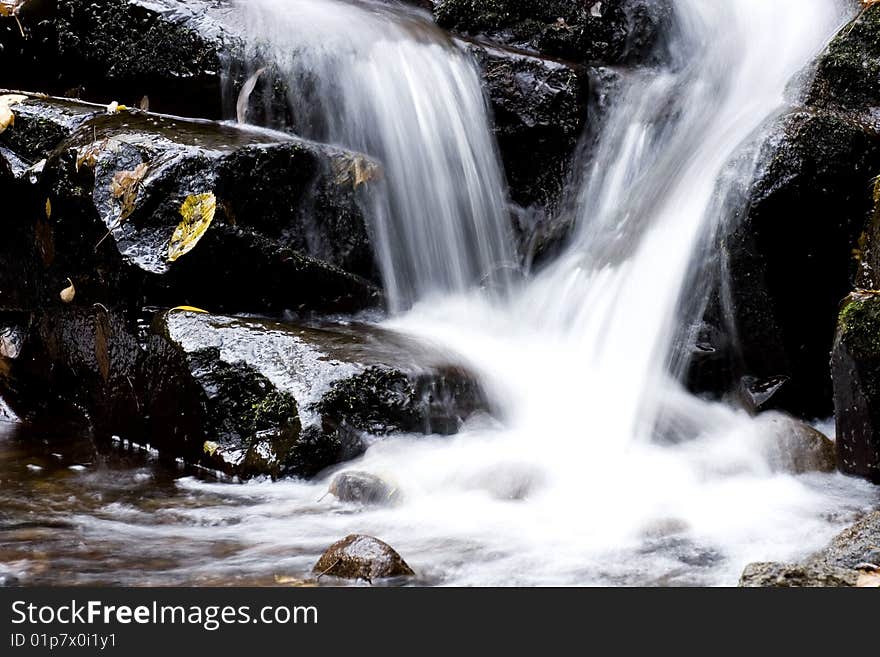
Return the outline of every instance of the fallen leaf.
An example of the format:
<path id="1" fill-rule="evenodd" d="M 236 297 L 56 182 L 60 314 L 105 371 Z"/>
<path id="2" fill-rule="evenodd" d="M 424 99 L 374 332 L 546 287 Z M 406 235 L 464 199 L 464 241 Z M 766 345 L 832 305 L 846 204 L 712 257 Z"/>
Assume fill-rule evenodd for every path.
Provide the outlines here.
<path id="1" fill-rule="evenodd" d="M 0 96 L 0 133 L 2 133 L 10 126 L 14 125 L 15 116 L 11 109 L 12 106 L 25 100 L 27 100 L 27 96 L 19 94 L 9 94 Z"/>
<path id="2" fill-rule="evenodd" d="M 316 587 L 317 585 L 316 580 L 310 580 L 289 576 L 275 574 L 274 579 L 275 583 L 282 586 L 301 587 Z"/>
<path id="3" fill-rule="evenodd" d="M 193 249 L 209 228 L 214 218 L 216 210 L 216 197 L 212 192 L 188 196 L 180 208 L 180 213 L 183 219 L 174 232 L 169 243 L 168 261 L 173 262 Z"/>
<path id="4" fill-rule="evenodd" d="M 45 206 L 46 219 L 51 219 L 52 212 L 52 208 L 51 199 L 47 197 L 46 201 Z"/>
<path id="5" fill-rule="evenodd" d="M 213 456 L 219 451 L 220 447 L 218 443 L 211 441 L 205 441 L 203 447 L 203 451 L 209 456 Z"/>
<path id="6" fill-rule="evenodd" d="M 90 168 L 94 168 L 100 155 L 107 147 L 109 143 L 108 138 L 100 141 L 96 141 L 85 147 L 81 147 L 77 149 L 76 171 L 79 172 L 81 166 L 85 165 Z"/>
<path id="7" fill-rule="evenodd" d="M 115 174 L 110 185 L 110 191 L 114 198 L 121 200 L 122 206 L 122 211 L 119 221 L 123 221 L 129 217 L 135 208 L 135 204 L 140 187 L 149 169 L 148 163 L 140 163 L 134 170 L 126 171 L 121 171 Z"/>
<path id="8" fill-rule="evenodd" d="M 858 578 L 856 585 L 857 587 L 866 588 L 880 588 L 880 572 L 875 571 L 871 572 L 861 572 Z"/>
<path id="9" fill-rule="evenodd" d="M 351 184 L 355 190 L 362 185 L 380 178 L 382 173 L 379 165 L 371 160 L 363 156 L 350 154 L 345 154 L 334 159 L 333 163 L 336 181 L 339 185 Z"/>
<path id="10" fill-rule="evenodd" d="M 128 110 L 128 107 L 117 102 L 118 101 L 114 101 L 106 107 L 107 114 L 113 114 Z"/>
<path id="11" fill-rule="evenodd" d="M 22 37 L 23 38 L 27 38 L 22 24 L 19 18 L 19 14 L 21 9 L 28 0 L 0 0 L 0 17 L 11 17 L 15 19 Z"/>
<path id="12" fill-rule="evenodd" d="M 74 285 L 70 278 L 67 278 L 68 286 L 61 291 L 60 297 L 63 302 L 67 304 L 71 303 L 74 299 L 76 294 L 76 290 Z"/>
<path id="13" fill-rule="evenodd" d="M 194 307 L 190 306 L 177 306 L 179 307 L 172 308 L 171 311 L 184 311 L 197 313 L 204 314 L 208 314 L 208 312 L 199 308 Z"/>

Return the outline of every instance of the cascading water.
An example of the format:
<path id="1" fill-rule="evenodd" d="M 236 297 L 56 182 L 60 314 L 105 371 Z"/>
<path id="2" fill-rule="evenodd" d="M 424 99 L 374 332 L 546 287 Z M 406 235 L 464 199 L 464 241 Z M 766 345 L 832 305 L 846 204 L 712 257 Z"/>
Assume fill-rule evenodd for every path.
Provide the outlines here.
<path id="1" fill-rule="evenodd" d="M 690 397 L 667 371 L 678 315 L 694 292 L 686 287 L 722 215 L 715 211 L 719 180 L 734 154 L 783 103 L 785 86 L 841 23 L 843 7 L 830 0 L 676 0 L 678 31 L 671 36 L 674 59 L 661 69 L 631 72 L 580 180 L 578 226 L 569 249 L 542 272 L 495 297 L 470 285 L 510 256 L 504 237 L 503 188 L 476 77 L 466 58 L 415 14 L 391 14 L 371 3 L 334 0 L 252 0 L 241 8 L 257 35 L 316 104 L 324 125 L 309 132 L 365 151 L 385 164 L 387 201 L 377 216 L 381 265 L 400 306 L 416 304 L 386 323 L 461 355 L 479 375 L 499 411 L 498 420 L 474 417 L 455 438 L 400 436 L 376 442 L 351 468 L 371 472 L 397 484 L 403 499 L 394 507 L 357 509 L 324 497 L 328 481 L 253 482 L 240 486 L 178 479 L 185 501 L 162 510 L 173 522 L 155 523 L 154 514 L 128 509 L 112 519 L 85 516 L 75 519 L 85 535 L 120 537 L 158 553 L 167 542 L 212 555 L 187 572 L 190 577 L 308 571 L 324 547 L 353 531 L 379 536 L 399 549 L 426 584 L 733 584 L 748 561 L 795 558 L 822 546 L 856 512 L 877 501 L 871 485 L 837 475 L 791 475 L 777 470 L 768 455 L 768 424 L 727 406 Z M 659 441 L 655 431 L 660 414 L 676 418 Z M 245 546 L 226 554 L 223 542 Z"/>
<path id="2" fill-rule="evenodd" d="M 384 166 L 384 181 L 374 193 L 373 217 L 376 249 L 390 303 L 395 310 L 433 293 L 459 292 L 489 277 L 503 285 L 514 253 L 510 242 L 503 177 L 491 136 L 486 106 L 474 64 L 435 26 L 398 8 L 393 14 L 386 4 L 337 0 L 249 0 L 241 5 L 256 57 L 267 58 L 285 74 L 290 86 L 289 100 L 302 136 L 333 142 L 375 156 Z"/>

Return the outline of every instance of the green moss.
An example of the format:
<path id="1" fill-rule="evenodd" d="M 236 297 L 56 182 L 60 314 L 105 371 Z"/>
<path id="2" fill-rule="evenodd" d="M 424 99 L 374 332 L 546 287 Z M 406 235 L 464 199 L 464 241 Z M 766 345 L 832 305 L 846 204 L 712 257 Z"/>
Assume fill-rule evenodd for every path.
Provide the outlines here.
<path id="1" fill-rule="evenodd" d="M 817 80 L 813 95 L 822 100 L 836 103 L 848 108 L 859 109 L 866 105 L 876 106 L 880 100 L 880 5 L 875 5 L 868 8 L 853 22 L 842 29 L 834 39 L 819 60 Z"/>
<path id="2" fill-rule="evenodd" d="M 880 293 L 861 291 L 850 295 L 845 301 L 838 318 L 838 327 L 842 338 L 851 353 L 865 356 L 880 355 Z"/>

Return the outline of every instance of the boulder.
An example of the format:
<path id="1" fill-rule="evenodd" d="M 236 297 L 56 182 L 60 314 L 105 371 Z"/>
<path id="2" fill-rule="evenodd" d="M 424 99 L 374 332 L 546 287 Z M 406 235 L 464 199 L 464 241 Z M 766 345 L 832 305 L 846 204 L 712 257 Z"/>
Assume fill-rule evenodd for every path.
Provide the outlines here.
<path id="1" fill-rule="evenodd" d="M 857 113 L 863 120 L 877 124 L 880 120 L 880 6 L 874 4 L 864 8 L 855 21 L 842 28 L 816 62 L 814 79 L 807 93 L 807 104 Z"/>
<path id="2" fill-rule="evenodd" d="M 522 207 L 551 205 L 558 199 L 567 176 L 567 170 L 585 123 L 588 82 L 585 70 L 563 62 L 545 59 L 504 48 L 473 42 L 465 45 L 475 56 L 482 72 L 494 117 L 494 128 L 508 181 L 512 200 Z"/>
<path id="3" fill-rule="evenodd" d="M 379 539 L 362 535 L 351 535 L 330 546 L 324 553 L 314 567 L 313 572 L 319 575 L 327 575 L 347 579 L 361 579 L 371 582 L 378 579 L 405 577 L 412 577 L 415 573 L 393 548 Z"/>
<path id="4" fill-rule="evenodd" d="M 755 587 L 873 587 L 879 586 L 878 567 L 880 555 L 880 511 L 868 514 L 836 537 L 827 548 L 798 564 L 768 563 L 752 563 L 745 568 L 740 581 L 740 586 Z"/>
<path id="5" fill-rule="evenodd" d="M 874 292 L 855 292 L 842 303 L 832 355 L 832 366 L 839 467 L 846 473 L 868 477 L 880 484 L 880 295 Z"/>
<path id="6" fill-rule="evenodd" d="M 880 167 L 880 140 L 872 130 L 845 116 L 823 110 L 798 109 L 780 118 L 771 128 L 759 158 L 763 163 L 750 187 L 736 201 L 734 214 L 719 238 L 721 280 L 704 318 L 709 330 L 701 333 L 712 356 L 710 366 L 729 365 L 726 381 L 694 371 L 688 376 L 692 385 L 711 378 L 718 387 L 756 398 L 758 408 L 776 407 L 804 417 L 822 417 L 830 414 L 832 394 L 828 363 L 838 303 L 850 288 L 856 267 L 852 256 L 871 206 L 870 184 Z"/>
<path id="7" fill-rule="evenodd" d="M 582 63 L 618 64 L 643 61 L 654 53 L 672 16 L 671 4 L 663 0 L 509 0 L 439 0 L 435 5 L 434 16 L 441 26 L 459 33 L 488 39 L 510 46 Z"/>
<path id="8" fill-rule="evenodd" d="M 381 303 L 368 226 L 361 210 L 369 184 L 355 185 L 350 173 L 355 166 L 379 173 L 379 167 L 361 155 L 275 133 L 246 130 L 211 122 L 184 120 L 130 109 L 111 113 L 103 107 L 59 99 L 32 96 L 14 106 L 16 124 L 0 135 L 0 146 L 31 167 L 19 172 L 18 206 L 14 250 L 4 260 L 0 279 L 37 268 L 26 280 L 38 290 L 0 289 L 0 307 L 36 307 L 54 301 L 68 278 L 74 281 L 79 295 L 107 306 L 123 303 L 133 306 L 191 304 L 222 310 L 263 312 L 288 309 L 355 310 Z M 172 262 L 168 245 L 182 219 L 183 205 L 189 198 L 211 195 L 215 217 L 195 249 Z"/>
<path id="9" fill-rule="evenodd" d="M 11 380 L 3 389 L 14 409 L 23 416 L 87 417 L 98 439 L 119 435 L 139 444 L 149 443 L 163 458 L 178 459 L 235 476 L 313 476 L 325 468 L 363 453 L 368 439 L 399 432 L 451 434 L 474 412 L 487 410 L 486 399 L 469 373 L 441 354 L 399 335 L 369 326 L 286 324 L 273 321 L 219 316 L 188 310 L 172 310 L 136 320 L 98 304 L 75 305 L 33 313 L 26 341 L 11 364 Z"/>
<path id="10" fill-rule="evenodd" d="M 799 474 L 810 472 L 834 472 L 837 467 L 836 450 L 835 443 L 818 430 L 786 414 L 772 411 L 757 416 L 758 430 L 764 443 L 764 451 L 772 468 L 777 471 Z"/>
<path id="11" fill-rule="evenodd" d="M 334 476 L 330 483 L 328 492 L 342 502 L 353 503 L 363 505 L 386 505 L 395 503 L 399 499 L 400 494 L 397 488 L 390 485 L 381 478 L 366 472 L 354 471 L 344 471 Z"/>

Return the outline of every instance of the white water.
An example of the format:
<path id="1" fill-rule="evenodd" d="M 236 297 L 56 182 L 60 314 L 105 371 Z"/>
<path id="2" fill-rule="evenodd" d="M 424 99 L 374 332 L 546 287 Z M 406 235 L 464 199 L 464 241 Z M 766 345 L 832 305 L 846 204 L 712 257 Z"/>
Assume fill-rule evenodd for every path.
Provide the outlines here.
<path id="1" fill-rule="evenodd" d="M 282 48 L 298 47 L 300 66 L 337 77 L 331 83 L 345 89 L 338 107 L 321 109 L 345 124 L 329 130 L 347 142 L 385 159 L 390 196 L 401 195 L 383 220 L 419 234 L 384 234 L 382 260 L 388 281 L 402 281 L 421 303 L 387 323 L 460 354 L 478 373 L 501 412 L 499 422 L 477 418 L 454 438 L 399 437 L 377 443 L 352 467 L 381 475 L 401 487 L 404 503 L 389 509 L 354 509 L 321 497 L 327 482 L 254 483 L 233 489 L 185 480 L 182 486 L 246 498 L 249 504 L 180 511 L 201 521 L 238 523 L 222 531 L 253 542 L 252 558 L 289 553 L 283 567 L 304 573 L 327 544 L 353 531 L 376 535 L 392 543 L 427 580 L 451 584 L 734 583 L 748 561 L 796 558 L 822 546 L 854 513 L 877 498 L 869 485 L 835 475 L 794 476 L 776 472 L 766 457 L 764 426 L 738 410 L 692 398 L 666 374 L 675 321 L 689 270 L 719 218 L 712 212 L 718 178 L 735 152 L 783 102 L 787 82 L 818 52 L 842 19 L 842 4 L 829 0 L 677 0 L 681 33 L 672 49 L 678 59 L 665 70 L 634 76 L 614 111 L 579 196 L 580 222 L 574 244 L 556 263 L 500 300 L 465 288 L 477 273 L 507 257 L 499 233 L 503 195 L 485 122 L 482 106 L 474 101 L 472 73 L 461 56 L 378 13 L 372 18 L 345 2 L 255 0 L 251 4 L 260 30 Z M 659 412 L 674 416 L 682 433 L 673 444 L 651 441 Z M 462 245 L 485 231 L 478 253 L 452 262 Z M 443 185 L 426 191 L 429 178 Z M 424 156 L 430 172 L 417 171 Z"/>
<path id="2" fill-rule="evenodd" d="M 256 52 L 277 63 L 291 84 L 290 100 L 302 135 L 335 143 L 375 156 L 384 166 L 383 182 L 373 183 L 375 244 L 388 298 L 393 310 L 408 307 L 413 301 L 433 292 L 461 292 L 490 276 L 503 278 L 514 258 L 509 234 L 504 183 L 491 135 L 485 101 L 473 62 L 441 31 L 418 16 L 401 10 L 391 15 L 385 3 L 338 0 L 248 0 L 241 4 Z"/>

